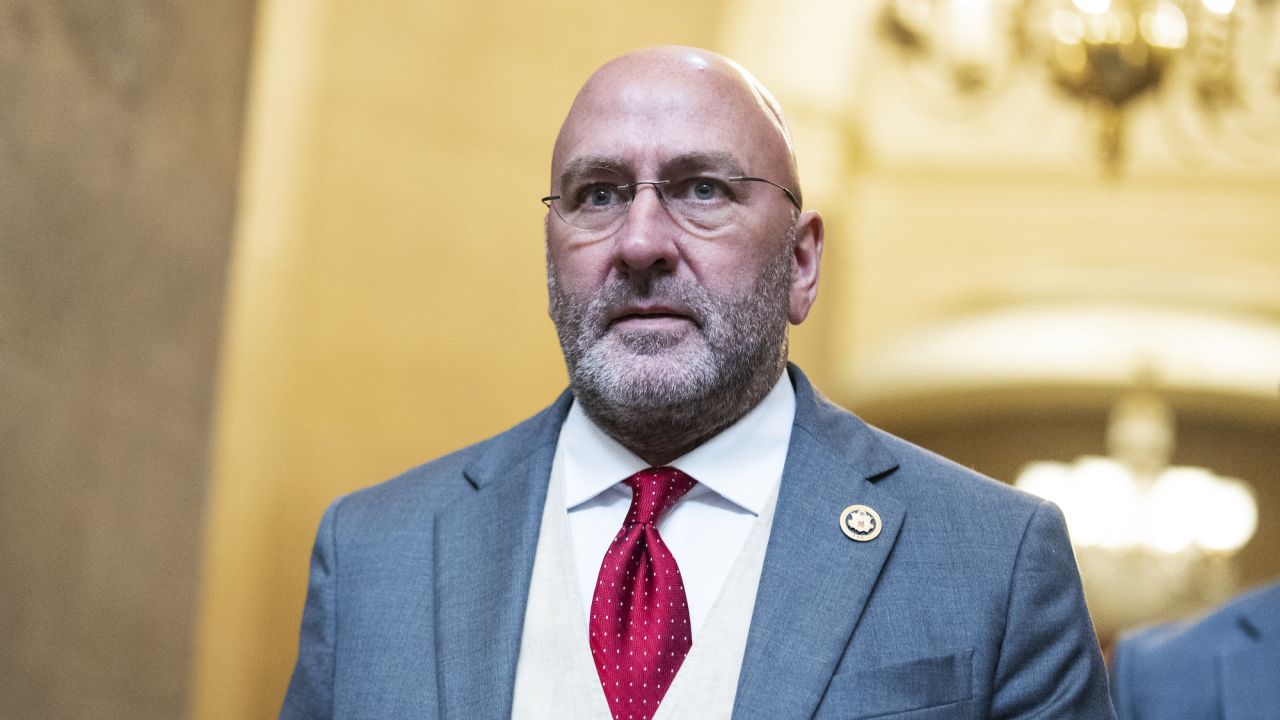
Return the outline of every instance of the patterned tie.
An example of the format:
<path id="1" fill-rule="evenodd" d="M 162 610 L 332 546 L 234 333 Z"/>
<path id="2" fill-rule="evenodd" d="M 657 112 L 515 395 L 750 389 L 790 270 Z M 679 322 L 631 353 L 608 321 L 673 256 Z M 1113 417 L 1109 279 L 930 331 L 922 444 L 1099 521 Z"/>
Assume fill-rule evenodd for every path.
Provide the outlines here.
<path id="1" fill-rule="evenodd" d="M 651 720 L 691 646 L 689 613 L 679 567 L 656 529 L 657 520 L 697 483 L 694 479 L 674 468 L 662 467 L 642 470 L 624 480 L 633 490 L 630 509 L 601 566 L 592 605 L 590 627 L 590 644 L 601 683 L 615 720 Z"/>

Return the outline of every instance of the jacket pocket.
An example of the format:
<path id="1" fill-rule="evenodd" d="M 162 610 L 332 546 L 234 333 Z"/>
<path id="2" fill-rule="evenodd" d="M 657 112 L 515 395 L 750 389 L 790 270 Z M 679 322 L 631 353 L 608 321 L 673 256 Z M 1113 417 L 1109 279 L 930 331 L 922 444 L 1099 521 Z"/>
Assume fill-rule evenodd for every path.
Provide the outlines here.
<path id="1" fill-rule="evenodd" d="M 849 670 L 837 674 L 833 679 L 815 717 L 819 720 L 868 720 L 963 703 L 972 698 L 972 648 L 951 655 L 921 658 L 885 666 Z M 936 717 L 964 717 L 964 708 L 954 707 L 955 715 L 940 715 Z"/>

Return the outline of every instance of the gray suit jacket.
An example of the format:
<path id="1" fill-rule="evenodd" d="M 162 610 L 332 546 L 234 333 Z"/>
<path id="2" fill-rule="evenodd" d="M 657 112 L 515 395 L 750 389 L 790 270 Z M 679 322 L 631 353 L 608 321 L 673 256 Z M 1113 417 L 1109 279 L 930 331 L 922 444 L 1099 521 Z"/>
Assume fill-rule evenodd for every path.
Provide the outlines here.
<path id="1" fill-rule="evenodd" d="M 1162 625 L 1120 638 L 1113 654 L 1113 687 L 1118 715 L 1125 720 L 1280 720 L 1280 583 L 1246 593 L 1198 621 Z"/>
<path id="2" fill-rule="evenodd" d="M 918 720 L 945 718 L 1112 718 L 1106 677 L 1061 514 L 1055 506 L 992 481 L 867 425 L 816 393 L 801 371 L 790 367 L 797 397 L 795 420 L 733 710 L 736 719 L 867 718 Z M 280 718 L 408 719 L 509 717 L 515 670 L 535 546 L 558 431 L 572 399 L 566 392 L 554 405 L 511 430 L 339 500 L 325 512 L 316 540 L 297 663 Z M 878 510 L 884 530 L 870 542 L 851 542 L 838 527 L 839 513 L 856 502 Z"/>

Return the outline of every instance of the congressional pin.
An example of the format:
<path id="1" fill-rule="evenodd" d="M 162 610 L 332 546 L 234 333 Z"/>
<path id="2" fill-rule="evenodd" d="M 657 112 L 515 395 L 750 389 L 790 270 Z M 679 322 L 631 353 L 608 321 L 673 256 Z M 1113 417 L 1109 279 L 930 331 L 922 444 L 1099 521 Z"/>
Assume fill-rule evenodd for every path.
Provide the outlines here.
<path id="1" fill-rule="evenodd" d="M 847 506 L 840 514 L 839 521 L 841 529 L 848 538 L 860 542 L 865 542 L 873 540 L 880 534 L 882 527 L 881 518 L 875 510 L 868 506 L 859 504 Z"/>

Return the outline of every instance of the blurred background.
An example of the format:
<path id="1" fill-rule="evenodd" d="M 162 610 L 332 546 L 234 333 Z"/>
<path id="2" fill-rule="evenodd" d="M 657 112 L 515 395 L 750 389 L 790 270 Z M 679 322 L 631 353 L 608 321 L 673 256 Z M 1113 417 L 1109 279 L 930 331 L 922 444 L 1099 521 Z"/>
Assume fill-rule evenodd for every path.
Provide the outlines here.
<path id="1" fill-rule="evenodd" d="M 808 204 L 829 218 L 823 285 L 815 315 L 794 333 L 794 357 L 828 395 L 874 423 L 1002 480 L 1055 499 L 1066 509 L 1102 643 L 1127 628 L 1189 615 L 1280 573 L 1280 1 L 1269 0 L 949 0 L 652 2 L 593 7 L 571 2 L 331 0 L 107 3 L 84 0 L 6 0 L 0 4 L 0 710 L 2 718 L 274 718 L 293 662 L 311 541 L 322 510 L 334 497 L 506 428 L 554 399 L 566 379 L 545 304 L 542 227 L 551 141 L 577 87 L 599 63 L 630 48 L 659 43 L 699 44 L 739 59 L 773 89 L 791 116 Z"/>

